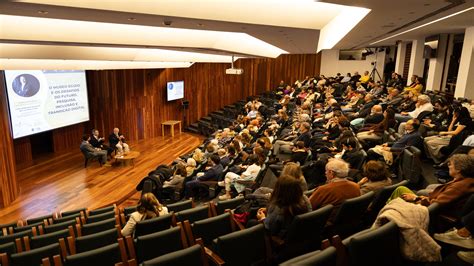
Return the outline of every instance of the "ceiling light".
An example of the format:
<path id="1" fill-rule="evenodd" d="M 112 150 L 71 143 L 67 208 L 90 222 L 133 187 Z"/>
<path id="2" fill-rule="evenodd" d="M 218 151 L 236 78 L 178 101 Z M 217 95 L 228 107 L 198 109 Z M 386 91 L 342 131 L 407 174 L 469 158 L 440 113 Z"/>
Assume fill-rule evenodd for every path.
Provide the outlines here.
<path id="1" fill-rule="evenodd" d="M 131 17 L 127 19 L 129 20 L 127 21 L 136 21 L 136 18 Z"/>
<path id="2" fill-rule="evenodd" d="M 13 41 L 26 41 L 88 44 L 99 45 L 111 45 L 153 47 L 174 47 L 208 49 L 227 51 L 233 53 L 254 55 L 274 58 L 287 52 L 273 45 L 242 32 L 232 32 L 162 27 L 84 21 L 5 15 L 0 15 L 0 25 L 4 28 L 9 30 L 0 31 L 0 39 L 7 39 Z"/>
<path id="3" fill-rule="evenodd" d="M 30 69 L 53 70 L 89 70 L 112 69 L 152 69 L 175 68 L 188 68 L 194 63 L 190 62 L 157 62 L 135 61 L 106 61 L 84 60 L 59 60 L 37 59 L 0 59 L 0 70 L 17 70 Z"/>
<path id="4" fill-rule="evenodd" d="M 401 35 L 407 33 L 421 28 L 438 22 L 452 17 L 466 12 L 469 11 L 474 10 L 474 7 L 470 7 L 470 8 L 465 9 L 449 15 L 442 17 L 432 21 L 426 23 L 415 27 L 396 34 L 390 36 L 377 41 L 371 43 L 370 45 L 373 45 L 384 41 Z"/>
<path id="5" fill-rule="evenodd" d="M 38 14 L 40 14 L 45 15 L 49 13 L 48 11 L 40 10 L 39 9 Z"/>

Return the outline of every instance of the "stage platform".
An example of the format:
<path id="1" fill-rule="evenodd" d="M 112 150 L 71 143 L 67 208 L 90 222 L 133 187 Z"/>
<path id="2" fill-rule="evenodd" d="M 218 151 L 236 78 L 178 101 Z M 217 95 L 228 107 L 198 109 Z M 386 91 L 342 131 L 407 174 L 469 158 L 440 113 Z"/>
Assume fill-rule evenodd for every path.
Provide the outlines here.
<path id="1" fill-rule="evenodd" d="M 140 152 L 140 156 L 134 160 L 135 167 L 131 165 L 126 166 L 118 164 L 111 167 L 100 167 L 97 161 L 89 162 L 88 167 L 84 169 L 84 159 L 82 154 L 79 150 L 79 141 L 76 149 L 66 154 L 47 156 L 38 160 L 33 166 L 18 171 L 17 175 L 21 192 L 19 197 L 9 206 L 0 210 L 0 224 L 49 214 L 56 211 L 69 210 L 85 207 L 92 209 L 103 207 L 114 203 L 119 204 L 126 200 L 136 192 L 135 188 L 139 181 L 160 164 L 169 164 L 176 158 L 193 150 L 202 143 L 203 137 L 198 135 L 187 133 L 182 133 L 174 136 L 161 137 L 129 143 L 132 150 Z"/>

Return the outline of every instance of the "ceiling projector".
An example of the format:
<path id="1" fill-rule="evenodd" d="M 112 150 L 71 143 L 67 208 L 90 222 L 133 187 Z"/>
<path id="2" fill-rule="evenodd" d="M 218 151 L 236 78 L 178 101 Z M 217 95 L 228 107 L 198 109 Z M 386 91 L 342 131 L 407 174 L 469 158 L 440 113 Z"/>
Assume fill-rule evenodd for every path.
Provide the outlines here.
<path id="1" fill-rule="evenodd" d="M 235 75 L 239 75 L 243 74 L 244 70 L 243 72 L 243 69 L 235 68 L 228 68 L 230 69 L 226 69 L 226 74 Z"/>

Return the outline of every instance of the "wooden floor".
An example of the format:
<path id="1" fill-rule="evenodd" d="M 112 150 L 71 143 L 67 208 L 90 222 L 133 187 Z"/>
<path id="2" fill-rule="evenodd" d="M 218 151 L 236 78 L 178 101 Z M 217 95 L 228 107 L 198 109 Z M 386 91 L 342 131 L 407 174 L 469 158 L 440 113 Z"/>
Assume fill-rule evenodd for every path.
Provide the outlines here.
<path id="1" fill-rule="evenodd" d="M 129 143 L 132 149 L 141 153 L 135 161 L 135 166 L 115 165 L 111 167 L 100 167 L 96 161 L 90 163 L 85 170 L 83 157 L 78 149 L 66 154 L 51 156 L 42 159 L 33 166 L 17 172 L 21 191 L 20 195 L 12 205 L 0 210 L 0 224 L 22 219 L 46 215 L 56 211 L 86 207 L 93 209 L 115 203 L 119 204 L 135 194 L 135 188 L 139 181 L 160 164 L 168 164 L 179 156 L 195 149 L 202 141 L 202 137 L 187 133 L 178 134 L 173 138 L 169 136 L 133 143 Z"/>

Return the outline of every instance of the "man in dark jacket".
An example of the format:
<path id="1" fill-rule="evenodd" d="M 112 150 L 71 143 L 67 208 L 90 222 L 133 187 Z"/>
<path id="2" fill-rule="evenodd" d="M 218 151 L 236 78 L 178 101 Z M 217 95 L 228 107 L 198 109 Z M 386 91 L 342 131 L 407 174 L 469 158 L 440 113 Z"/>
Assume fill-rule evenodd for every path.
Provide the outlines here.
<path id="1" fill-rule="evenodd" d="M 114 150 L 114 148 L 107 146 L 109 145 L 104 144 L 105 140 L 104 138 L 99 137 L 99 132 L 97 129 L 93 129 L 92 131 L 92 135 L 90 141 L 89 141 L 90 143 L 93 147 L 102 149 L 107 151 L 107 155 L 111 155 L 111 154 Z"/>
<path id="2" fill-rule="evenodd" d="M 199 189 L 203 189 L 207 186 L 201 182 L 208 181 L 218 181 L 218 178 L 222 175 L 223 167 L 220 163 L 220 157 L 216 154 L 212 154 L 209 161 L 209 168 L 203 173 L 199 173 L 190 181 L 186 183 L 185 188 L 185 197 L 188 198 L 192 197 L 198 194 Z"/>

